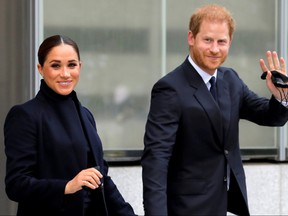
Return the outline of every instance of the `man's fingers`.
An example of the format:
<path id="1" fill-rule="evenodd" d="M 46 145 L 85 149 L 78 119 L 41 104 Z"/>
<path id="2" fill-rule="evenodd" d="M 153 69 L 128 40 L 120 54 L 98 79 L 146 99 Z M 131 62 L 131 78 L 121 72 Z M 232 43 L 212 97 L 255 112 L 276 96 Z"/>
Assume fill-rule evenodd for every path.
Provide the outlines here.
<path id="1" fill-rule="evenodd" d="M 273 63 L 272 55 L 271 51 L 267 51 L 266 53 L 267 63 L 268 61 L 268 66 L 270 71 L 275 70 L 274 61 Z"/>
<path id="2" fill-rule="evenodd" d="M 281 70 L 283 73 L 283 74 L 287 75 L 286 72 L 286 66 L 285 61 L 283 57 L 281 57 L 280 60 Z"/>
<path id="3" fill-rule="evenodd" d="M 266 65 L 264 60 L 262 59 L 259 60 L 259 61 L 261 69 L 262 69 L 262 72 L 264 72 L 268 71 L 268 69 Z"/>
<path id="4" fill-rule="evenodd" d="M 274 70 L 278 70 L 276 71 L 280 70 L 281 70 L 281 69 L 278 56 L 277 53 L 278 52 L 273 51 L 272 54 L 274 66 Z"/>

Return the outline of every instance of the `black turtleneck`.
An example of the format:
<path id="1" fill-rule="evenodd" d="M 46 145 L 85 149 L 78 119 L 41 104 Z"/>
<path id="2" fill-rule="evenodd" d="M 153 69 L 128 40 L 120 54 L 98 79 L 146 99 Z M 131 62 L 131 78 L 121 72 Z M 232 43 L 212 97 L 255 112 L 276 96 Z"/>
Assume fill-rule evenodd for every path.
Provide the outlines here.
<path id="1" fill-rule="evenodd" d="M 72 99 L 73 103 L 67 103 L 75 106 L 74 107 L 68 107 L 66 106 L 67 109 L 73 109 L 75 108 L 77 116 L 73 116 L 78 119 L 79 119 L 81 123 L 80 126 L 83 132 L 85 139 L 82 140 L 83 144 L 81 145 L 86 146 L 87 152 L 87 163 L 86 168 L 93 167 L 96 165 L 91 149 L 90 145 L 87 140 L 87 136 L 83 122 L 83 119 L 81 118 L 80 109 L 80 105 L 81 105 L 77 97 L 77 93 L 73 90 L 70 94 L 66 95 L 61 95 L 52 90 L 46 83 L 42 78 L 41 82 L 40 91 L 41 92 L 47 97 L 55 102 L 61 103 L 71 101 Z"/>
<path id="2" fill-rule="evenodd" d="M 69 116 L 69 121 L 70 121 L 74 123 L 76 122 L 80 122 L 80 125 L 76 126 L 75 124 L 74 127 L 76 127 L 81 128 L 82 134 L 83 139 L 81 139 L 81 145 L 86 148 L 87 156 L 86 155 L 87 161 L 84 163 L 87 165 L 83 168 L 88 168 L 93 167 L 96 165 L 91 149 L 90 145 L 87 140 L 87 133 L 86 133 L 82 117 L 81 116 L 80 109 L 80 105 L 81 105 L 74 90 L 68 95 L 62 95 L 58 94 L 54 91 L 47 85 L 43 79 L 41 81 L 40 92 L 42 93 L 51 100 L 53 100 L 57 104 L 61 104 L 61 108 L 62 110 L 64 106 L 64 109 L 69 110 L 69 113 L 75 113 L 75 115 L 73 115 Z M 88 206 L 90 206 L 92 200 L 90 190 L 85 190 L 84 195 L 84 208 L 88 208 Z M 65 113 L 65 110 L 61 112 L 61 113 Z M 76 118 L 73 121 L 72 118 Z"/>

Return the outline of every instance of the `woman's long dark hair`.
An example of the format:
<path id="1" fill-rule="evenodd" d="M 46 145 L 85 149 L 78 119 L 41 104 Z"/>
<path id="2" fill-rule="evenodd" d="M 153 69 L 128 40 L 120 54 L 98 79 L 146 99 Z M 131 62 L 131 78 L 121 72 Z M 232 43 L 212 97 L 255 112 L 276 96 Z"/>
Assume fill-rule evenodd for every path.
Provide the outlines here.
<path id="1" fill-rule="evenodd" d="M 78 56 L 79 61 L 80 59 L 80 55 L 78 45 L 73 40 L 66 36 L 59 35 L 55 35 L 47 38 L 43 41 L 38 50 L 38 63 L 43 67 L 45 61 L 47 56 L 53 47 L 58 46 L 61 44 L 64 44 L 71 45 L 75 50 Z"/>

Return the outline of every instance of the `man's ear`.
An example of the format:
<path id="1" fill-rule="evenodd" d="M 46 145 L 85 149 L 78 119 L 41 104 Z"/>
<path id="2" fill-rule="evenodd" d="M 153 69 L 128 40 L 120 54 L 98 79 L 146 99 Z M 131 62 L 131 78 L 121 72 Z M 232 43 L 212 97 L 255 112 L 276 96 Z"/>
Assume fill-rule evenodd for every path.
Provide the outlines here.
<path id="1" fill-rule="evenodd" d="M 187 38 L 188 45 L 190 46 L 194 45 L 194 42 L 195 38 L 192 32 L 190 31 L 188 31 Z"/>
<path id="2" fill-rule="evenodd" d="M 233 36 L 231 36 L 229 46 L 231 46 L 233 38 Z"/>

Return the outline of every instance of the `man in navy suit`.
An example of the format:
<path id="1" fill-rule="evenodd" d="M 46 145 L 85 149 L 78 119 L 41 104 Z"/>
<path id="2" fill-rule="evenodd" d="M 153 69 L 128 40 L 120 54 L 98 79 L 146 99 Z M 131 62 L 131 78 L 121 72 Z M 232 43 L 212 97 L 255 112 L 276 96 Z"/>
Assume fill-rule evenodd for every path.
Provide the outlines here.
<path id="1" fill-rule="evenodd" d="M 227 57 L 235 27 L 234 20 L 228 10 L 218 5 L 207 5 L 197 10 L 191 17 L 188 35 L 189 55 L 183 63 L 173 71 L 162 78 L 152 87 L 151 104 L 146 126 L 144 139 L 145 147 L 141 162 L 143 169 L 143 190 L 145 215 L 151 216 L 178 215 L 184 216 L 201 215 L 226 215 L 228 211 L 238 215 L 250 215 L 248 207 L 244 169 L 242 164 L 239 146 L 239 119 L 245 119 L 260 125 L 271 126 L 282 126 L 287 122 L 288 116 L 287 104 L 280 92 L 287 95 L 287 89 L 276 89 L 271 80 L 271 71 L 275 70 L 286 75 L 284 58 L 279 59 L 276 52 L 267 51 L 268 68 L 262 58 L 260 64 L 262 71 L 269 71 L 265 82 L 272 95 L 270 99 L 258 96 L 249 89 L 234 70 L 230 68 L 220 67 Z M 217 81 L 210 84 L 211 77 Z"/>

